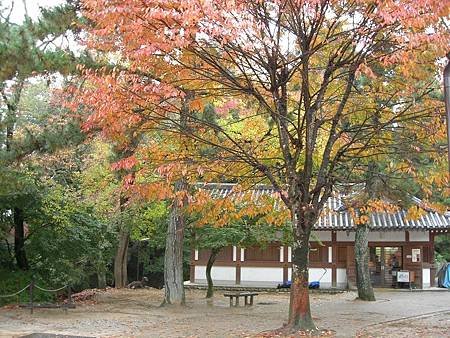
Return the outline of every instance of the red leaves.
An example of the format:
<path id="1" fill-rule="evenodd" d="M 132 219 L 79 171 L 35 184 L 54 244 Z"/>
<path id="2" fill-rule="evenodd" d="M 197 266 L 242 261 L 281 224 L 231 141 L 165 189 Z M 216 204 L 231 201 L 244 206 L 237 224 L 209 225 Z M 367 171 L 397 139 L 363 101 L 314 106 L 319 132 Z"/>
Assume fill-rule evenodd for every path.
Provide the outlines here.
<path id="1" fill-rule="evenodd" d="M 137 164 L 138 162 L 135 156 L 133 154 L 132 156 L 119 160 L 121 161 L 116 162 L 111 166 L 112 170 L 130 170 L 134 168 Z"/>
<path id="2" fill-rule="evenodd" d="M 323 1 L 315 0 L 290 1 L 276 0 L 269 1 L 155 0 L 132 0 L 126 1 L 84 0 L 85 15 L 95 24 L 89 35 L 89 46 L 98 50 L 115 67 L 85 73 L 86 84 L 79 94 L 77 103 L 92 111 L 85 124 L 86 131 L 101 130 L 103 136 L 124 150 L 136 135 L 146 137 L 139 149 L 147 167 L 145 179 L 164 180 L 157 189 L 166 189 L 163 193 L 150 188 L 144 195 L 159 198 L 171 195 L 167 183 L 183 177 L 193 181 L 201 175 L 203 179 L 212 180 L 217 173 L 239 175 L 247 164 L 281 157 L 275 145 L 278 134 L 267 127 L 266 112 L 274 108 L 273 91 L 282 83 L 274 78 L 281 69 L 300 69 L 300 56 L 308 54 L 311 74 L 293 71 L 287 80 L 289 111 L 298 112 L 298 118 L 292 118 L 292 130 L 298 128 L 298 135 L 302 138 L 302 125 L 298 125 L 304 100 L 298 100 L 303 75 L 311 79 L 320 77 L 328 60 L 337 68 L 349 69 L 360 64 L 359 71 L 370 79 L 367 88 L 362 88 L 361 96 L 351 93 L 349 103 L 357 107 L 363 98 L 369 110 L 372 101 L 382 101 L 395 91 L 398 97 L 409 97 L 417 87 L 416 78 L 424 78 L 420 71 L 428 71 L 425 66 L 447 51 L 448 35 L 440 25 L 441 17 L 449 13 L 444 0 L 384 0 L 330 1 L 322 8 Z M 202 122 L 192 122 L 197 143 L 186 140 L 179 134 L 181 108 L 185 102 L 185 93 L 195 93 L 188 105 L 191 111 L 202 111 L 206 102 L 216 104 L 218 116 L 226 120 L 235 111 L 248 118 L 228 129 L 231 140 L 222 137 L 224 133 Z M 342 75 L 332 74 L 329 87 L 320 103 L 324 120 L 332 120 L 342 93 Z M 364 145 L 364 140 L 357 144 L 352 133 L 346 133 L 335 142 L 348 152 Z M 197 149 L 204 146 L 203 155 L 211 144 L 227 156 L 217 153 L 211 161 L 203 159 Z M 364 124 L 362 113 L 344 110 L 350 123 Z M 137 167 L 134 160 L 126 159 L 114 165 L 115 169 L 131 170 Z M 380 61 L 389 66 L 391 78 L 381 75 L 373 65 L 380 66 Z M 317 28 L 310 46 L 298 42 L 304 36 Z M 396 112 L 383 110 L 381 118 L 387 121 Z M 295 26 L 296 21 L 303 16 L 306 27 Z M 231 160 L 245 162 L 239 169 Z M 317 22 L 323 10 L 327 11 L 322 22 Z M 333 49 L 342 54 L 331 58 Z M 311 80 L 311 90 L 320 85 Z M 279 41 L 274 35 L 275 28 L 279 29 Z M 313 161 L 321 158 L 318 149 Z M 291 23 L 295 27 L 286 28 L 285 22 Z M 260 115 L 261 119 L 251 118 L 254 114 Z M 202 167 L 194 168 L 202 160 Z"/>

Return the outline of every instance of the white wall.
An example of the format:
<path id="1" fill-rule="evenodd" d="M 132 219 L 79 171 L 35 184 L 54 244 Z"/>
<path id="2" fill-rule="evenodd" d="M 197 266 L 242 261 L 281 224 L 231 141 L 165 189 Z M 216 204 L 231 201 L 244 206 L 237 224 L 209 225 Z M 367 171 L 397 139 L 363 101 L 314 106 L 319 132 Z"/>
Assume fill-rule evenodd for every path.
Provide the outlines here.
<path id="1" fill-rule="evenodd" d="M 404 231 L 370 231 L 368 237 L 369 241 L 377 242 L 380 241 L 392 242 L 403 241 L 406 239 Z M 349 241 L 354 242 L 355 238 L 355 231 L 337 231 L 337 241 Z M 428 241 L 428 239 L 425 240 Z M 410 239 L 411 241 L 411 236 Z"/>
<path id="2" fill-rule="evenodd" d="M 322 268 L 310 268 L 309 271 L 309 277 L 308 282 L 317 281 L 322 277 L 320 281 L 321 288 L 322 287 L 327 288 L 331 287 L 332 283 L 332 269 L 327 267 L 326 271 Z M 288 280 L 292 280 L 292 270 L 290 267 L 288 270 Z"/>
<path id="3" fill-rule="evenodd" d="M 337 241 L 354 241 L 355 239 L 355 232 L 353 231 L 348 231 L 350 232 L 344 231 L 337 231 L 337 237 L 336 235 Z"/>
<path id="4" fill-rule="evenodd" d="M 211 276 L 213 280 L 218 280 L 235 281 L 236 279 L 236 269 L 237 268 L 233 267 L 213 266 L 211 270 Z M 206 266 L 195 266 L 195 280 L 201 279 L 205 280 L 206 278 Z"/>
<path id="5" fill-rule="evenodd" d="M 405 241 L 405 232 L 403 231 L 385 231 L 387 232 L 380 231 L 376 231 L 372 232 L 372 230 L 369 234 L 368 239 L 369 237 L 369 242 L 372 241 L 384 241 L 388 242 Z"/>
<path id="6" fill-rule="evenodd" d="M 342 288 L 346 288 L 347 286 L 347 280 L 346 269 L 344 268 L 337 268 L 336 273 L 336 279 L 337 287 Z"/>
<path id="7" fill-rule="evenodd" d="M 321 281 L 320 279 L 321 286 L 323 285 L 327 285 L 331 286 L 332 280 L 332 270 L 333 269 L 329 268 L 325 270 L 321 268 L 312 268 L 310 269 L 309 270 L 309 282 L 316 281 L 320 281 L 318 280 L 322 277 Z"/>
<path id="8" fill-rule="evenodd" d="M 283 283 L 283 268 L 269 267 L 241 267 L 241 282 L 251 281 L 272 282 Z"/>
<path id="9" fill-rule="evenodd" d="M 409 239 L 411 242 L 416 241 L 429 241 L 429 232 L 427 231 L 410 231 L 409 234 Z"/>
<path id="10" fill-rule="evenodd" d="M 331 241 L 332 239 L 331 231 L 313 231 L 313 232 L 310 238 L 310 241 L 314 241 L 318 238 L 321 241 Z"/>
<path id="11" fill-rule="evenodd" d="M 274 267 L 241 267 L 241 282 L 245 284 L 245 282 L 261 282 L 278 284 L 283 282 L 283 269 Z M 326 271 L 322 268 L 309 268 L 309 282 L 318 281 L 321 277 L 320 284 L 321 288 L 330 288 L 332 285 L 332 269 L 327 267 Z M 214 281 L 225 281 L 234 282 L 236 278 L 236 268 L 234 267 L 213 266 L 211 273 Z M 346 269 L 337 269 L 337 286 L 344 289 L 347 285 Z M 206 281 L 206 266 L 195 266 L 195 281 Z M 288 268 L 288 280 L 292 280 L 292 269 Z M 428 270 L 428 282 L 429 280 L 429 268 Z"/>
<path id="12" fill-rule="evenodd" d="M 431 273 L 429 268 L 423 268 L 422 271 L 422 278 L 423 288 L 427 288 L 430 287 L 430 281 Z"/>

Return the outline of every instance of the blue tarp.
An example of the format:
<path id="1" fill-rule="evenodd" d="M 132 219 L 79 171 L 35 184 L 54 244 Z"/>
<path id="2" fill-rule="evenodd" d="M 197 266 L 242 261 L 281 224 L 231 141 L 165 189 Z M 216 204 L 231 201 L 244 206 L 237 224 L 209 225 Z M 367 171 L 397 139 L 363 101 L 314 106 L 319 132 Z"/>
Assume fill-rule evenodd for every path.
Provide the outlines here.
<path id="1" fill-rule="evenodd" d="M 447 267 L 444 272 L 444 276 L 443 287 L 448 288 L 450 288 L 450 265 L 447 265 Z"/>
<path id="2" fill-rule="evenodd" d="M 437 277 L 438 275 L 438 286 L 441 287 L 446 288 L 450 288 L 450 263 L 445 263 L 438 272 Z"/>

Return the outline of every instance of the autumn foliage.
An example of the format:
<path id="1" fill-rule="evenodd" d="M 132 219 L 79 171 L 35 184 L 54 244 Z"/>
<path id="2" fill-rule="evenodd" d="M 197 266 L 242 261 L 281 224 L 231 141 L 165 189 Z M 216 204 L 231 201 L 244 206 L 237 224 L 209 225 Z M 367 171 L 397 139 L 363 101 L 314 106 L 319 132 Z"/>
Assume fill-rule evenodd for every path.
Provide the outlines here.
<path id="1" fill-rule="evenodd" d="M 308 240 L 312 228 L 337 183 L 348 183 L 366 169 L 369 161 L 392 156 L 388 174 L 411 174 L 424 188 L 427 182 L 441 186 L 449 183 L 445 175 L 425 177 L 417 171 L 418 157 L 406 158 L 401 154 L 408 154 L 426 138 L 427 152 L 439 154 L 443 130 L 442 102 L 434 94 L 439 61 L 448 48 L 449 34 L 444 22 L 450 11 L 445 1 L 435 0 L 384 1 L 284 0 L 261 1 L 155 0 L 108 1 L 104 0 L 84 0 L 84 13 L 92 23 L 86 45 L 108 64 L 103 69 L 85 70 L 85 82 L 77 101 L 93 111 L 86 123 L 86 129 L 100 129 L 104 135 L 125 148 L 130 146 L 130 140 L 140 140 L 133 156 L 122 160 L 115 168 L 135 168 L 138 193 L 148 199 L 173 197 L 172 182 L 182 177 L 194 185 L 197 181 L 232 180 L 246 185 L 263 182 L 272 185 L 289 212 L 294 234 L 293 282 L 288 329 L 315 329 L 309 310 L 309 300 L 305 284 L 308 277 Z M 177 192 L 206 205 L 212 201 L 190 192 Z M 214 219 L 225 217 L 220 210 L 212 208 Z M 232 203 L 223 201 L 221 208 L 233 209 Z M 440 161 L 438 154 L 429 161 Z"/>

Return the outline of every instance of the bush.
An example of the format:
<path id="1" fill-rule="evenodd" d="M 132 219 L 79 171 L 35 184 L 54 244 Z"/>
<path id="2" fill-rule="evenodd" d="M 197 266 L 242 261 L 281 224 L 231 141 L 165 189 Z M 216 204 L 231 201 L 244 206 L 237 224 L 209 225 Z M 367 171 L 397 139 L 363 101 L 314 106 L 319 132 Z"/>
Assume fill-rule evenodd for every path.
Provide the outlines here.
<path id="1" fill-rule="evenodd" d="M 0 270 L 0 295 L 4 295 L 16 293 L 18 291 L 29 285 L 33 278 L 33 273 L 29 271 L 12 271 Z M 29 288 L 16 296 L 5 298 L 0 296 L 0 307 L 7 304 L 30 303 Z M 33 292 L 33 302 L 54 302 L 56 299 L 56 294 L 54 293 L 45 292 L 35 288 Z M 44 288 L 56 288 L 61 286 L 49 285 L 41 276 L 34 276 L 36 284 Z"/>

